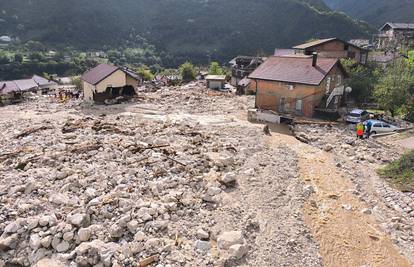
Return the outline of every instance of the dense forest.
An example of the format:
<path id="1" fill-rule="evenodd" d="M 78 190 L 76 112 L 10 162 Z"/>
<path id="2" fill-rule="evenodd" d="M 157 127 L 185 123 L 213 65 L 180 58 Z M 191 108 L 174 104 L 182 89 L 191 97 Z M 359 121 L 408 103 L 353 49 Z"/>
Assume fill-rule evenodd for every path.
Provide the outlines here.
<path id="1" fill-rule="evenodd" d="M 96 50 L 123 49 L 127 47 L 138 48 L 153 46 L 158 56 L 162 57 L 162 64 L 166 66 L 174 66 L 186 60 L 190 60 L 196 63 L 202 63 L 212 60 L 224 61 L 239 54 L 271 53 L 275 47 L 289 47 L 312 38 L 337 36 L 345 39 L 363 37 L 367 37 L 372 29 L 366 24 L 359 22 L 339 13 L 331 12 L 322 0 L 261 0 L 257 1 L 245 0 L 87 0 L 14 0 L 0 2 L 0 35 L 9 35 L 24 42 L 34 40 L 56 49 L 72 48 L 85 51 Z"/>
<path id="2" fill-rule="evenodd" d="M 414 0 L 325 0 L 325 2 L 331 9 L 342 11 L 353 17 L 363 20 L 378 28 L 387 22 L 399 22 L 414 23 Z"/>

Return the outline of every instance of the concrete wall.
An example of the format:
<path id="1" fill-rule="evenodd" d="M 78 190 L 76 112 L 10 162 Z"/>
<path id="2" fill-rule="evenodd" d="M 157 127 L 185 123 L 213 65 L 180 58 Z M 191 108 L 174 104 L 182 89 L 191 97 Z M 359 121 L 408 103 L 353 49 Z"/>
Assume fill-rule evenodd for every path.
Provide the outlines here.
<path id="1" fill-rule="evenodd" d="M 93 92 L 94 92 L 96 88 L 95 86 L 88 83 L 84 81 L 82 81 L 82 85 L 84 96 L 84 100 L 88 102 L 92 102 L 93 100 Z"/>
<path id="2" fill-rule="evenodd" d="M 126 75 L 126 85 L 129 85 L 134 87 L 135 88 L 139 87 L 140 86 L 140 82 L 128 75 Z"/>
<path id="3" fill-rule="evenodd" d="M 256 80 L 252 80 L 250 88 L 254 90 L 257 88 L 256 97 L 256 107 L 260 109 L 271 110 L 282 113 L 286 113 L 301 116 L 312 117 L 314 113 L 314 108 L 321 104 L 322 99 L 328 95 L 334 88 L 342 85 L 344 79 L 338 67 L 335 67 L 321 83 L 320 85 L 315 85 L 294 84 L 274 81 Z M 301 104 L 297 100 L 302 100 L 301 108 L 297 109 L 296 103 Z M 330 82 L 328 94 L 327 93 L 327 87 L 328 81 Z"/>
<path id="4" fill-rule="evenodd" d="M 224 81 L 212 80 L 208 80 L 207 83 L 207 87 L 211 89 L 223 89 L 224 87 L 224 83 L 225 83 Z"/>

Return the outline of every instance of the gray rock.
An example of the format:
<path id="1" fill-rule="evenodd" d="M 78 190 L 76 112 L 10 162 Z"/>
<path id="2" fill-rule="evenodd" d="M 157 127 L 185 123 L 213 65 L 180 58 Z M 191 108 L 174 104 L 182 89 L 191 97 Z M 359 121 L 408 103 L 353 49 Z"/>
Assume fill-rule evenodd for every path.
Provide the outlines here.
<path id="1" fill-rule="evenodd" d="M 241 231 L 228 231 L 230 232 L 225 232 L 220 235 L 217 240 L 217 244 L 219 249 L 223 249 L 227 250 L 228 249 L 233 245 L 240 244 L 244 244 L 244 239 Z"/>
<path id="2" fill-rule="evenodd" d="M 21 227 L 19 223 L 15 222 L 13 222 L 9 223 L 4 229 L 4 232 L 7 233 L 16 233 Z"/>
<path id="3" fill-rule="evenodd" d="M 68 217 L 68 221 L 73 225 L 78 226 L 85 226 L 87 223 L 88 219 L 86 214 L 76 213 L 78 214 L 74 214 Z"/>
<path id="4" fill-rule="evenodd" d="M 127 225 L 128 230 L 133 234 L 135 234 L 137 230 L 139 225 L 138 221 L 134 220 L 130 221 Z"/>
<path id="5" fill-rule="evenodd" d="M 48 236 L 43 237 L 40 242 L 41 242 L 41 245 L 46 248 L 49 248 L 52 242 L 52 236 L 48 235 Z"/>
<path id="6" fill-rule="evenodd" d="M 29 241 L 29 245 L 32 249 L 36 250 L 37 249 L 41 246 L 41 239 L 39 235 L 37 234 L 32 234 L 30 237 Z"/>
<path id="7" fill-rule="evenodd" d="M 61 262 L 57 260 L 45 258 L 37 262 L 35 266 L 34 264 L 34 267 L 65 267 L 65 265 Z"/>
<path id="8" fill-rule="evenodd" d="M 18 234 L 13 234 L 9 236 L 4 238 L 0 237 L 0 250 L 6 251 L 12 249 L 14 249 L 17 245 L 19 239 L 17 238 L 19 237 Z"/>
<path id="9" fill-rule="evenodd" d="M 71 241 L 74 237 L 74 232 L 67 232 L 63 234 L 63 240 L 67 241 Z"/>
<path id="10" fill-rule="evenodd" d="M 198 239 L 195 243 L 195 248 L 198 250 L 205 251 L 209 251 L 211 248 L 211 243 L 207 241 L 199 240 Z"/>
<path id="11" fill-rule="evenodd" d="M 197 237 L 203 240 L 208 240 L 209 238 L 209 233 L 203 230 L 204 229 L 199 229 L 197 232 Z"/>
<path id="12" fill-rule="evenodd" d="M 219 181 L 227 186 L 230 186 L 235 184 L 237 179 L 236 178 L 236 174 L 232 172 L 230 172 L 225 174 L 220 178 L 220 180 Z"/>
<path id="13" fill-rule="evenodd" d="M 88 228 L 81 228 L 80 230 L 79 228 L 78 234 L 79 240 L 82 242 L 88 241 L 90 238 L 91 234 L 91 230 Z"/>
<path id="14" fill-rule="evenodd" d="M 230 246 L 229 251 L 229 253 L 230 257 L 234 258 L 238 260 L 242 258 L 247 254 L 248 250 L 247 246 L 241 244 L 238 244 Z"/>
<path id="15" fill-rule="evenodd" d="M 65 252 L 69 249 L 70 245 L 67 241 L 63 241 L 56 246 L 56 250 L 59 252 Z"/>

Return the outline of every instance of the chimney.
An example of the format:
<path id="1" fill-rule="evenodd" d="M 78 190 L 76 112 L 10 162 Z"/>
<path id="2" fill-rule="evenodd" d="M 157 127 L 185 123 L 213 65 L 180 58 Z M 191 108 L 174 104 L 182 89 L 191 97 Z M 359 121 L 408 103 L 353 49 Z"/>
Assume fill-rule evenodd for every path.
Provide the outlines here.
<path id="1" fill-rule="evenodd" d="M 318 56 L 317 52 L 313 52 L 312 55 L 312 66 L 315 67 L 316 67 L 317 63 L 317 60 Z"/>

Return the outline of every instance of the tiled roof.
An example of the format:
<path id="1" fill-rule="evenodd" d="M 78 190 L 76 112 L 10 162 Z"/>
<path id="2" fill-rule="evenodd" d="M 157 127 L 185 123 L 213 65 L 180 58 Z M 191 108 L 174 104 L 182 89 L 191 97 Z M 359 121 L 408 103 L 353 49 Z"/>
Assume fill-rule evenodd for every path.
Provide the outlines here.
<path id="1" fill-rule="evenodd" d="M 90 84 L 95 85 L 119 69 L 117 66 L 114 66 L 106 64 L 101 64 L 96 67 L 88 71 L 82 75 L 81 79 L 86 82 Z"/>
<path id="2" fill-rule="evenodd" d="M 270 57 L 252 73 L 247 77 L 251 79 L 256 79 L 294 83 L 314 85 L 319 85 L 335 65 L 340 64 L 338 59 L 330 58 L 318 58 L 317 63 L 315 67 L 312 66 L 312 56 L 308 57 L 296 57 L 280 56 L 282 57 L 274 56 Z"/>

